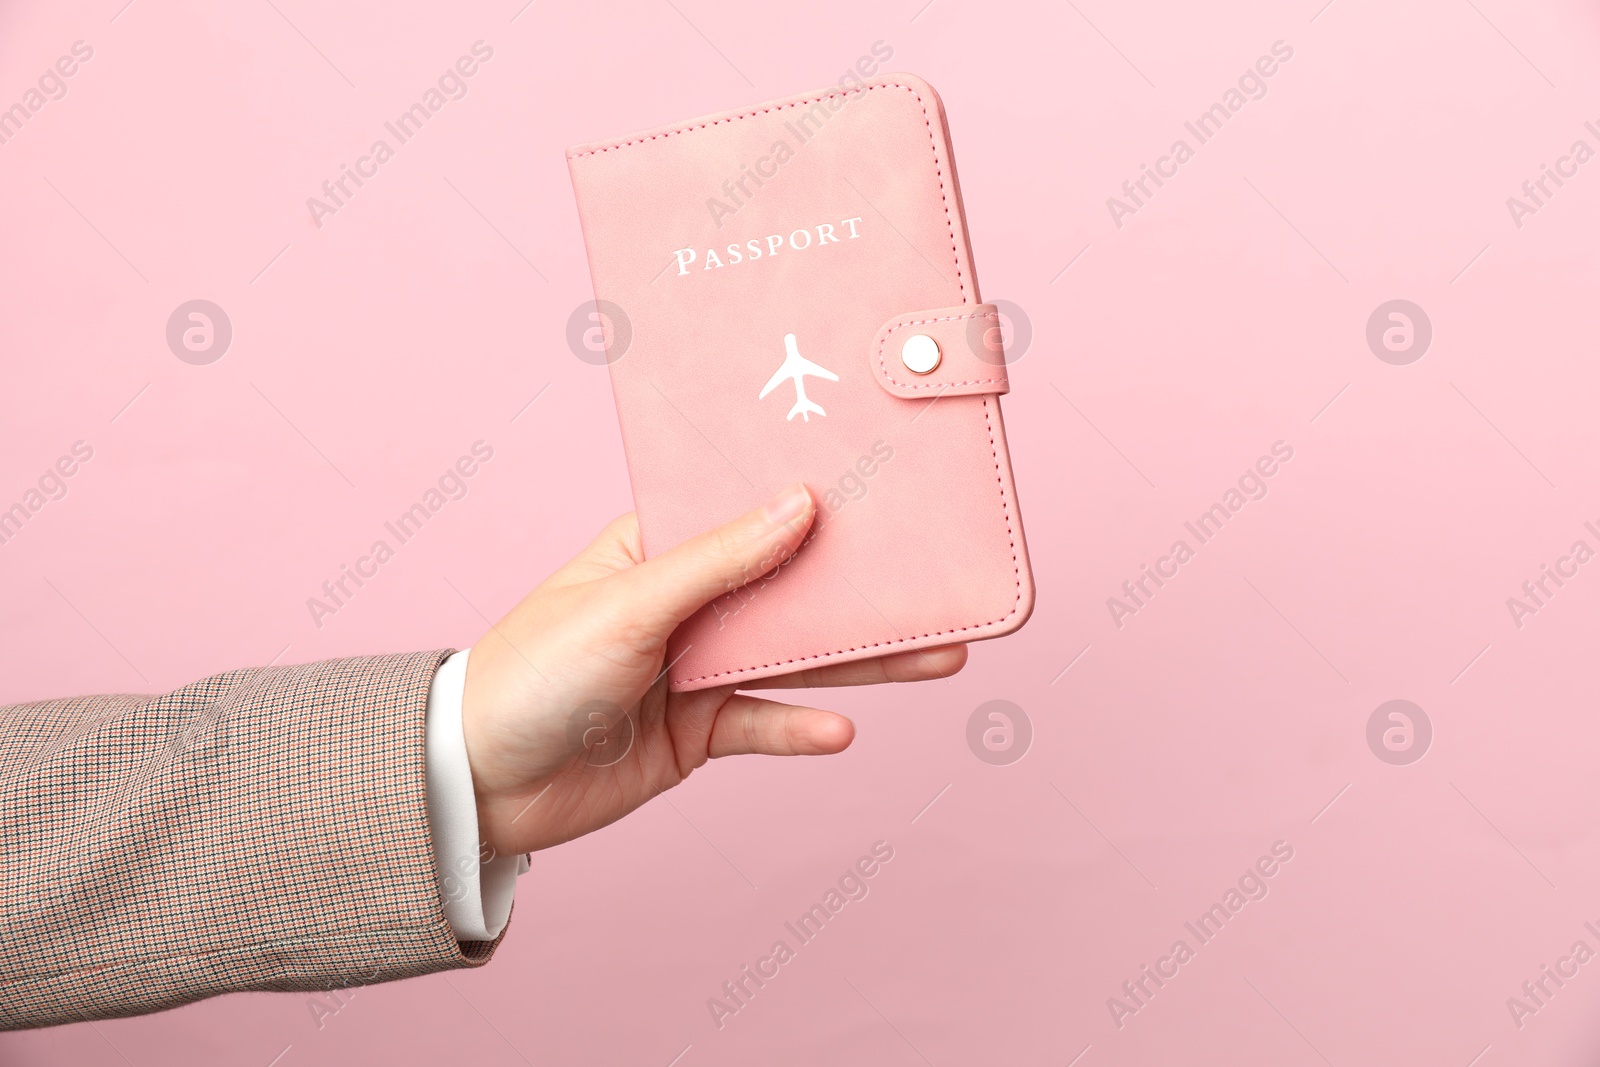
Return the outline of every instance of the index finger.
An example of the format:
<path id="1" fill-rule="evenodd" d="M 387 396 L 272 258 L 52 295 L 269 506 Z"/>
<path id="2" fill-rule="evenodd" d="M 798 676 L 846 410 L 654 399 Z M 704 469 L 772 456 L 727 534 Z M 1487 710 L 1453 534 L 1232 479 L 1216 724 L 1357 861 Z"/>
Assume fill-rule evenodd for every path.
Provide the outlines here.
<path id="1" fill-rule="evenodd" d="M 947 677 L 960 671 L 967 661 L 968 651 L 965 643 L 926 649 L 914 650 L 846 663 L 826 665 L 761 679 L 736 687 L 742 689 L 838 687 L 921 681 Z"/>

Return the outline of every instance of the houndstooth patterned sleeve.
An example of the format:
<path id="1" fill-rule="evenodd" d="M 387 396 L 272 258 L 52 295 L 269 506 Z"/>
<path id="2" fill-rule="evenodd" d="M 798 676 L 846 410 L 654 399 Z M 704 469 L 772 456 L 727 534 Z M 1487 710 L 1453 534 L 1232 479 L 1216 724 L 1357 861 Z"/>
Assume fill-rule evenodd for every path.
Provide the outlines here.
<path id="1" fill-rule="evenodd" d="M 386 981 L 487 962 L 499 942 L 458 942 L 442 910 L 425 795 L 425 710 L 431 679 L 448 650 L 224 673 L 160 696 L 105 696 L 26 704 L 0 709 L 0 1029 L 32 1027 L 156 1011 L 221 993 L 249 990 L 314 990 Z"/>

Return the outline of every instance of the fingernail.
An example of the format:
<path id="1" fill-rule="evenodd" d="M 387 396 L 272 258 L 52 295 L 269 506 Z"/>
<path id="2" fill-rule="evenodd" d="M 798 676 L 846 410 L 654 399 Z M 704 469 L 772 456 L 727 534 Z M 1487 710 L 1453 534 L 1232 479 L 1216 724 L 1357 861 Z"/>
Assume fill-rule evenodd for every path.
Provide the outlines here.
<path id="1" fill-rule="evenodd" d="M 782 491 L 764 506 L 765 518 L 774 526 L 786 525 L 809 511 L 812 506 L 812 499 L 809 492 L 803 484 L 798 483 Z"/>

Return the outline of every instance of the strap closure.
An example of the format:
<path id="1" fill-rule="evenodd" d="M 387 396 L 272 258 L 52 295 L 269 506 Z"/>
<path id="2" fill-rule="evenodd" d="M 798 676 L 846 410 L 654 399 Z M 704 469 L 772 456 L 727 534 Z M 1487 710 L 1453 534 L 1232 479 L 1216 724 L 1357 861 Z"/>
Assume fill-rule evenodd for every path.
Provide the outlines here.
<path id="1" fill-rule="evenodd" d="M 874 337 L 868 354 L 872 372 L 883 388 L 896 397 L 915 399 L 946 395 L 1004 394 L 1010 390 L 998 311 L 992 303 L 921 311 L 898 316 L 885 323 Z"/>

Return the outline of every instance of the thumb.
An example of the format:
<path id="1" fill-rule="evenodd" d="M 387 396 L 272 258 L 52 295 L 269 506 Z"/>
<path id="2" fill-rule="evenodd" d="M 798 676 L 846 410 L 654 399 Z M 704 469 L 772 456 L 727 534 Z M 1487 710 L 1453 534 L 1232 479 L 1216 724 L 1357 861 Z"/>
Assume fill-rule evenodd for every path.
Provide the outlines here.
<path id="1" fill-rule="evenodd" d="M 616 576 L 636 612 L 636 617 L 658 623 L 663 637 L 708 602 L 771 571 L 797 550 L 815 518 L 815 503 L 804 484 L 795 484 L 780 492 L 768 502 L 722 526 L 695 537 Z"/>

